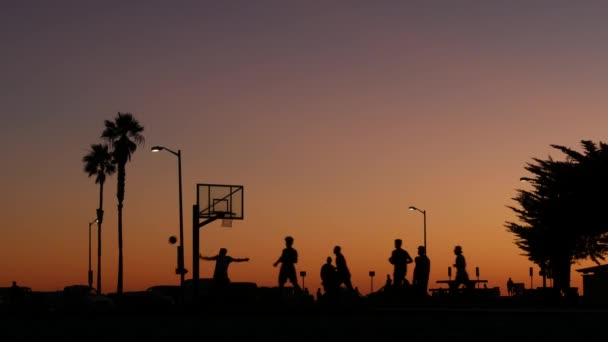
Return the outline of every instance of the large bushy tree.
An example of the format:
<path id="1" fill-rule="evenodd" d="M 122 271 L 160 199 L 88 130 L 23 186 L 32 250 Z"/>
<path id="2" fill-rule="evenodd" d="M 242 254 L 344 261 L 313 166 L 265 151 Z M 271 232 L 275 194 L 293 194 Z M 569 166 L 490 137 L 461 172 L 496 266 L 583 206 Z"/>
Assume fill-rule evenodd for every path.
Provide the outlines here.
<path id="1" fill-rule="evenodd" d="M 119 112 L 113 121 L 106 120 L 104 130 L 101 137 L 107 140 L 112 148 L 112 155 L 117 167 L 117 189 L 118 211 L 118 247 L 119 251 L 118 264 L 117 294 L 122 294 L 123 290 L 123 238 L 122 213 L 125 191 L 126 169 L 126 165 L 136 150 L 138 145 L 144 142 L 144 137 L 142 134 L 144 127 L 135 119 L 131 113 L 123 113 Z"/>
<path id="2" fill-rule="evenodd" d="M 516 236 L 515 243 L 531 261 L 537 264 L 544 270 L 551 271 L 555 287 L 563 291 L 570 287 L 571 273 L 571 266 L 576 260 L 589 259 L 599 264 L 608 251 L 608 145 L 602 142 L 596 143 L 589 140 L 581 140 L 582 153 L 561 145 L 550 145 L 565 155 L 563 160 L 533 158 L 532 162 L 526 164 L 525 168 L 533 176 L 521 178 L 531 183 L 532 190 L 518 190 L 514 199 L 520 207 L 509 206 L 516 214 L 520 222 L 506 222 L 506 229 Z"/>

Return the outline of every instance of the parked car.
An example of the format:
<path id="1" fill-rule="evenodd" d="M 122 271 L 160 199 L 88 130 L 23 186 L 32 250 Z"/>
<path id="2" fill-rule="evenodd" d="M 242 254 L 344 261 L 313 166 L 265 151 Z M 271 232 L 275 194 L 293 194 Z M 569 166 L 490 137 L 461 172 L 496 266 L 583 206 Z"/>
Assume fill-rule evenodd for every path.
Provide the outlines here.
<path id="1" fill-rule="evenodd" d="M 28 310 L 31 303 L 31 297 L 32 291 L 30 287 L 18 286 L 13 286 L 9 287 L 0 287 L 0 312 L 10 312 Z"/>
<path id="2" fill-rule="evenodd" d="M 55 313 L 62 312 L 64 309 L 63 291 L 33 291 L 32 294 L 32 304 L 31 308 L 33 312 L 40 313 Z"/>
<path id="3" fill-rule="evenodd" d="M 178 285 L 156 285 L 147 289 L 147 291 L 153 292 L 166 297 L 172 301 L 174 305 L 178 303 L 182 300 L 182 288 Z"/>
<path id="4" fill-rule="evenodd" d="M 97 291 L 87 285 L 72 285 L 64 287 L 63 293 L 63 310 L 67 312 L 107 313 L 115 310 L 116 306 L 113 300 L 108 296 L 97 293 Z"/>
<path id="5" fill-rule="evenodd" d="M 171 312 L 174 308 L 175 301 L 172 298 L 157 291 L 152 291 L 149 290 L 145 291 L 138 291 L 124 292 L 119 296 L 116 292 L 108 295 L 116 302 L 118 311 L 125 313 L 164 313 Z"/>

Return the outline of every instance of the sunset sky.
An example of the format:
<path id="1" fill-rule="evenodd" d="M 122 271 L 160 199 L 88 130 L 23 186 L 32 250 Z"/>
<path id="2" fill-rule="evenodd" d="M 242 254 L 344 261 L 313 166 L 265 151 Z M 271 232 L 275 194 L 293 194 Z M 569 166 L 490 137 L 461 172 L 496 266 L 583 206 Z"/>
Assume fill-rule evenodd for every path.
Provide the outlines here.
<path id="1" fill-rule="evenodd" d="M 224 229 L 218 221 L 201 229 L 201 253 L 211 256 L 224 246 L 233 257 L 250 257 L 251 262 L 231 264 L 229 272 L 232 281 L 254 282 L 261 286 L 276 286 L 278 270 L 272 265 L 282 251 L 285 236 L 293 235 L 300 258 L 297 271 L 307 271 L 306 285 L 313 293 L 320 286 L 319 271 L 335 245 L 340 245 L 351 270 L 353 283 L 363 294 L 370 291 L 369 271 L 375 271 L 374 288 L 379 288 L 393 269 L 387 260 L 398 237 L 413 257 L 423 241 L 423 214 L 406 209 L 412 205 L 427 211 L 427 239 L 431 268 L 430 287 L 437 287 L 436 280 L 447 279 L 447 268 L 454 263 L 453 246 L 462 245 L 471 278 L 477 266 L 489 287 L 500 286 L 503 294 L 508 276 L 530 287 L 529 267 L 533 266 L 514 244 L 514 236 L 505 230 L 505 221 L 516 220 L 510 206 L 531 159 L 563 156 L 550 143 L 580 149 L 579 140 L 606 141 L 608 98 L 608 3 L 598 1 L 121 1 L 10 1 L 0 3 L 0 90 L 2 165 L 0 169 L 0 288 L 14 281 L 40 291 L 61 289 L 66 285 L 87 283 L 88 255 L 88 225 L 95 217 L 100 187 L 84 173 L 82 159 L 92 143 L 99 143 L 105 120 L 113 120 L 118 112 L 131 112 L 144 127 L 145 143 L 139 146 L 126 170 L 126 195 L 124 205 L 124 289 L 129 292 L 160 284 L 177 284 L 175 247 L 167 239 L 179 231 L 177 158 L 168 152 L 150 153 L 152 145 L 164 146 L 182 153 L 186 269 L 192 266 L 192 207 L 197 183 L 237 184 L 245 187 L 245 218 Z M 117 257 L 116 176 L 106 181 L 103 234 L 103 292 L 116 291 Z M 575 269 L 594 265 L 588 261 L 573 264 L 572 285 L 582 288 L 581 276 Z M 201 261 L 201 278 L 212 276 L 213 262 Z M 96 229 L 93 225 L 93 269 L 96 273 Z M 542 284 L 536 266 L 533 286 Z"/>

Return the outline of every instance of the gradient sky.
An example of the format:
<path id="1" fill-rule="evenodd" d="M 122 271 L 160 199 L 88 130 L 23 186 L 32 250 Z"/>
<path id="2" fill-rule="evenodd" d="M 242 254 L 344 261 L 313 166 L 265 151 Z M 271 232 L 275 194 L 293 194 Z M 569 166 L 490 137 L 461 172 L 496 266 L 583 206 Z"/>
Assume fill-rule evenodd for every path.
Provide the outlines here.
<path id="1" fill-rule="evenodd" d="M 230 265 L 231 280 L 256 282 L 260 286 L 275 286 L 279 269 L 271 267 L 284 246 L 283 237 L 292 235 L 301 259 L 296 269 L 307 271 L 306 285 L 313 293 L 320 286 L 319 269 L 335 245 L 340 245 L 353 275 L 353 284 L 366 294 L 370 289 L 369 270 L 375 270 L 374 288 L 379 288 L 392 269 L 388 261 L 395 237 L 404 239 L 404 246 L 413 256 L 423 239 L 423 214 L 406 210 L 411 204 L 427 211 L 427 243 L 432 265 L 430 287 L 443 278 L 454 261 L 453 246 L 462 244 L 471 277 L 478 266 L 489 287 L 500 286 L 503 294 L 508 277 L 530 286 L 529 261 L 514 244 L 514 236 L 505 230 L 505 222 L 516 219 L 510 208 L 526 163 L 534 158 L 563 157 L 549 146 L 557 143 L 578 149 L 580 140 L 606 141 L 608 90 L 608 3 L 599 1 L 8 1 L 0 3 L 0 90 L 2 165 L 0 169 L 0 287 L 14 281 L 37 290 L 55 290 L 71 284 L 85 284 L 88 266 L 88 223 L 95 218 L 99 188 L 83 171 L 82 158 L 92 143 L 99 143 L 104 120 L 113 120 L 117 112 L 131 112 L 144 127 L 145 145 L 140 145 L 127 169 L 124 215 L 124 287 L 128 292 L 159 284 L 179 284 L 175 269 L 175 247 L 167 243 L 169 235 L 179 235 L 177 159 L 169 153 L 150 153 L 152 145 L 182 150 L 186 264 L 191 269 L 191 212 L 197 183 L 239 184 L 245 187 L 245 219 L 226 229 L 218 222 L 201 229 L 201 252 L 210 256 L 224 246 L 233 257 L 250 257 L 250 262 Z M 103 236 L 103 292 L 116 291 L 117 251 L 116 176 L 106 182 Z M 572 266 L 573 286 L 582 287 L 581 275 L 573 270 L 593 265 L 585 261 Z M 211 277 L 214 263 L 201 261 L 201 277 Z M 542 282 L 536 274 L 534 287 Z"/>

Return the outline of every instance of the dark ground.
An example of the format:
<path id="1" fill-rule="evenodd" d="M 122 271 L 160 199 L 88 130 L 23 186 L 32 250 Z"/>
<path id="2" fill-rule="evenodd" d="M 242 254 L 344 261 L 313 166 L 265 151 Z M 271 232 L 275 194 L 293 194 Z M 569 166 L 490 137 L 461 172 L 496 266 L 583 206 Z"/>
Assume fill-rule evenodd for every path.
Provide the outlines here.
<path id="1" fill-rule="evenodd" d="M 595 341 L 605 340 L 608 321 L 608 310 L 550 309 L 419 309 L 391 309 L 333 313 L 318 311 L 310 312 L 222 313 L 217 315 L 203 314 L 119 314 L 90 316 L 82 315 L 7 315 L 0 318 L 0 341 L 181 341 L 187 339 L 199 341 L 336 341 L 376 341 L 380 340 L 437 341 L 444 339 L 483 341 L 540 341 L 554 339 L 561 341 L 570 339 Z"/>
<path id="2" fill-rule="evenodd" d="M 576 297 L 556 297 L 554 291 L 537 291 L 527 296 L 499 297 L 487 296 L 486 292 L 418 297 L 407 291 L 385 292 L 364 298 L 347 294 L 315 302 L 311 296 L 302 294 L 280 295 L 273 289 L 251 287 L 251 291 L 240 290 L 230 294 L 222 293 L 202 298 L 197 305 L 175 306 L 153 292 L 137 293 L 115 298 L 116 308 L 108 311 L 88 311 L 89 306 L 76 305 L 90 302 L 73 301 L 64 294 L 60 302 L 45 300 L 53 297 L 32 295 L 29 305 L 11 306 L 0 314 L 0 342 L 25 341 L 277 341 L 376 341 L 385 340 L 424 341 L 439 341 L 449 338 L 454 341 L 537 341 L 557 340 L 606 341 L 608 322 L 608 303 Z"/>

